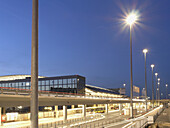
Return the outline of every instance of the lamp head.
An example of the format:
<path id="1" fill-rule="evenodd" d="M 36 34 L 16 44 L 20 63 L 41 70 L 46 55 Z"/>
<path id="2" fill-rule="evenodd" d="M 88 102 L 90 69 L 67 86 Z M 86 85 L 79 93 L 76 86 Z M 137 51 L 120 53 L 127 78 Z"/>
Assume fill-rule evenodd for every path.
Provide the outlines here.
<path id="1" fill-rule="evenodd" d="M 158 78 L 158 81 L 160 81 L 160 78 Z"/>
<path id="2" fill-rule="evenodd" d="M 154 64 L 151 64 L 151 68 L 154 68 Z"/>
<path id="3" fill-rule="evenodd" d="M 159 73 L 155 73 L 155 76 L 159 75 L 157 74 Z"/>
<path id="4" fill-rule="evenodd" d="M 143 53 L 147 54 L 146 53 L 149 51 L 147 49 L 143 49 Z"/>
<path id="5" fill-rule="evenodd" d="M 137 20 L 138 19 L 136 14 L 134 13 L 130 13 L 126 18 L 126 23 L 130 25 L 130 26 L 136 22 Z"/>

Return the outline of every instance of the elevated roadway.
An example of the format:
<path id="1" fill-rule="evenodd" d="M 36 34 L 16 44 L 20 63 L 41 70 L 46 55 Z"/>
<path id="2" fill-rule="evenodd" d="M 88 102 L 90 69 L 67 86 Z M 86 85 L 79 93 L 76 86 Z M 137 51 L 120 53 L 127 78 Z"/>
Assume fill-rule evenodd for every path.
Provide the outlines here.
<path id="1" fill-rule="evenodd" d="M 130 99 L 128 98 L 121 98 L 103 97 L 97 97 L 91 96 L 77 95 L 69 93 L 52 92 L 44 91 L 39 91 L 39 106 L 46 106 L 65 105 L 71 105 L 86 104 L 90 105 L 91 104 L 104 104 L 123 103 L 130 103 Z M 18 90 L 11 88 L 2 88 L 1 86 L 0 93 L 0 107 L 6 107 L 25 106 L 30 106 L 30 99 L 31 101 L 30 94 L 30 90 L 16 89 Z M 142 102 L 146 101 L 143 99 L 133 99 L 134 104 L 135 103 Z"/>

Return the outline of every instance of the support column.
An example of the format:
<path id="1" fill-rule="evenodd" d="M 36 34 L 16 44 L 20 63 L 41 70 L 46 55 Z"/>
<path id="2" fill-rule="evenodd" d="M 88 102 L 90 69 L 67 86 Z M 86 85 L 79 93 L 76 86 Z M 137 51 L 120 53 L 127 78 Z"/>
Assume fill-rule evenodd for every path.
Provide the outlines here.
<path id="1" fill-rule="evenodd" d="M 6 108 L 4 107 L 0 108 L 2 109 L 2 115 L 6 115 Z"/>
<path id="2" fill-rule="evenodd" d="M 121 104 L 123 103 L 119 104 L 119 107 L 120 115 L 122 115 L 123 104 Z"/>
<path id="3" fill-rule="evenodd" d="M 65 104 L 63 107 L 63 120 L 64 122 L 67 121 L 67 106 Z"/>
<path id="4" fill-rule="evenodd" d="M 86 115 L 86 107 L 85 103 L 82 107 L 82 115 L 85 119 Z"/>
<path id="5" fill-rule="evenodd" d="M 59 116 L 58 106 L 55 106 L 55 118 L 58 118 Z"/>
<path id="6" fill-rule="evenodd" d="M 75 105 L 71 105 L 71 109 L 74 109 L 75 107 Z"/>
<path id="7" fill-rule="evenodd" d="M 105 113 L 108 114 L 108 104 L 105 104 Z"/>

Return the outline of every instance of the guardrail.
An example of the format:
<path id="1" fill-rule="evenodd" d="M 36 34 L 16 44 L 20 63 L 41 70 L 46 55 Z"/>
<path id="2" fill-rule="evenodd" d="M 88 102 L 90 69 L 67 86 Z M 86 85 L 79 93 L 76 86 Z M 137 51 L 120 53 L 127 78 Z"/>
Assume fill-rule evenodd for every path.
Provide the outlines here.
<path id="1" fill-rule="evenodd" d="M 162 112 L 165 108 L 160 108 L 156 114 L 152 116 L 148 116 L 148 124 L 153 124 L 157 118 Z"/>
<path id="2" fill-rule="evenodd" d="M 161 108 L 163 107 L 161 106 L 157 108 L 152 110 L 153 111 L 151 111 L 140 117 L 133 119 L 131 119 L 131 123 L 128 124 L 123 127 L 124 128 L 144 128 L 149 124 L 154 123 L 154 122 L 158 116 L 163 110 L 165 108 Z M 156 110 L 158 109 L 158 112 L 154 115 L 152 117 L 154 117 L 152 118 L 153 120 L 149 120 L 152 119 L 150 118 L 147 117 L 151 117 L 151 116 L 148 116 L 148 114 Z"/>
<path id="3" fill-rule="evenodd" d="M 86 122 L 94 120 L 99 120 L 97 119 L 104 118 L 100 115 L 96 115 L 92 116 L 89 116 L 85 118 L 84 117 L 78 118 L 69 119 L 66 121 L 61 120 L 59 121 L 47 123 L 41 123 L 39 124 L 39 128 L 63 128 L 66 127 L 64 128 L 69 127 L 73 127 L 70 125 L 75 124 L 80 124 L 80 122 L 84 122 L 82 121 Z M 30 128 L 30 126 L 24 126 L 22 127 L 17 127 L 20 128 Z"/>

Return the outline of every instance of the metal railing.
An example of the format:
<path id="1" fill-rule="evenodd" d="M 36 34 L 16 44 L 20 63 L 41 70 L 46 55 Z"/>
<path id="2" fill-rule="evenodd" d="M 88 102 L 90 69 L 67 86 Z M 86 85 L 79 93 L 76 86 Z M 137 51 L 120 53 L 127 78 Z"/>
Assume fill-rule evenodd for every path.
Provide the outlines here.
<path id="1" fill-rule="evenodd" d="M 71 125 L 74 124 L 76 125 L 74 126 L 73 127 L 79 127 L 80 122 L 87 122 L 89 121 L 102 119 L 104 118 L 100 115 L 94 115 L 96 116 L 91 117 L 93 116 L 89 116 L 85 118 L 83 117 L 79 118 L 75 118 L 66 120 L 67 121 L 61 120 L 57 121 L 48 123 L 41 123 L 39 124 L 39 128 L 62 128 L 66 127 L 64 128 L 68 127 L 72 127 Z M 30 128 L 30 126 L 24 126 L 22 127 L 17 127 L 20 128 Z"/>

